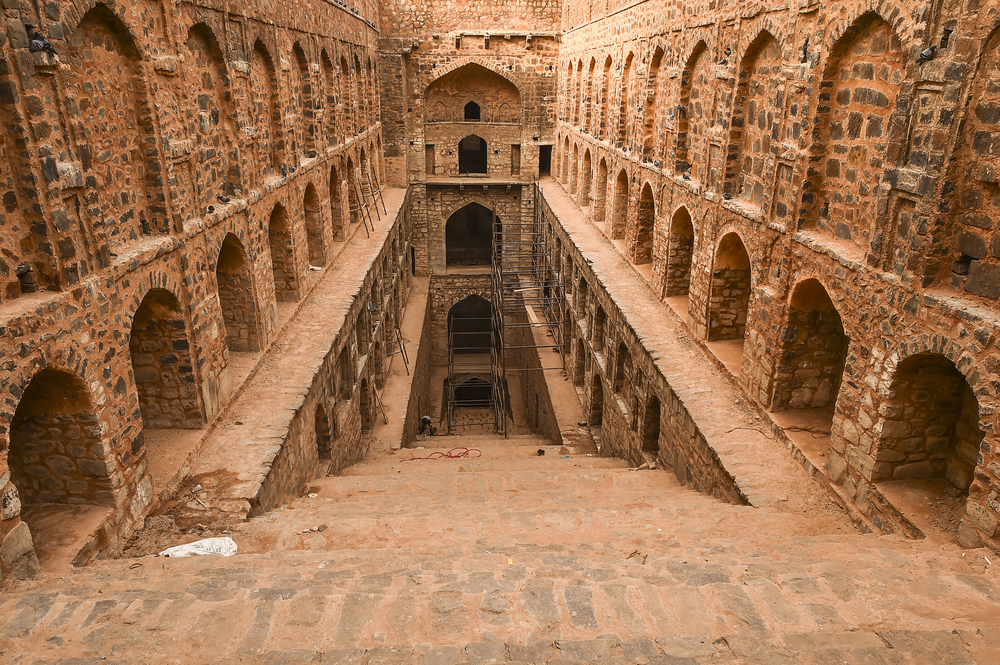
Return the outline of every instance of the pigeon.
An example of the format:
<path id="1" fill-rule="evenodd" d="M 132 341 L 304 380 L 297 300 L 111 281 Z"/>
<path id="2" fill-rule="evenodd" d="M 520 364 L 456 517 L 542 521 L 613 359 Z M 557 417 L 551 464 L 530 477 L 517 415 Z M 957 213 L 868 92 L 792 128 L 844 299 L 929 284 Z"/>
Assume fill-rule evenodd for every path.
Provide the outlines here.
<path id="1" fill-rule="evenodd" d="M 732 195 L 728 192 L 724 192 L 726 193 L 723 193 L 723 199 L 726 200 L 730 200 L 732 199 Z"/>
<path id="2" fill-rule="evenodd" d="M 213 213 L 215 210 L 214 206 L 210 206 L 212 205 L 208 206 L 208 211 L 209 213 Z"/>
<path id="3" fill-rule="evenodd" d="M 217 194 L 217 199 L 222 203 L 226 203 L 230 202 L 230 198 L 221 194 L 219 194 L 218 196 Z"/>
<path id="4" fill-rule="evenodd" d="M 932 45 L 922 51 L 921 51 L 917 59 L 917 64 L 922 64 L 933 59 L 935 55 L 937 49 L 937 45 Z"/>
<path id="5" fill-rule="evenodd" d="M 29 52 L 46 52 L 53 56 L 57 55 L 55 50 L 51 43 L 42 35 L 38 31 L 34 31 L 29 46 Z"/>
<path id="6" fill-rule="evenodd" d="M 289 172 L 293 173 L 297 171 L 297 167 L 293 166 L 291 168 L 290 166 Z"/>

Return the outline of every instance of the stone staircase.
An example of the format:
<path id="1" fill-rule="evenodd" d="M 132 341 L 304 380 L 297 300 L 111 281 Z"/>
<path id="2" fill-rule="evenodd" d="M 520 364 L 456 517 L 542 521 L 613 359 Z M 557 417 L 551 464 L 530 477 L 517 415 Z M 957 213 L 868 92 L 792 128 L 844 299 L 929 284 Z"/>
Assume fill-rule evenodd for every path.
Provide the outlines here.
<path id="1" fill-rule="evenodd" d="M 150 557 L 100 562 L 67 575 L 51 575 L 9 587 L 0 597 L 0 662 L 55 663 L 69 658 L 120 663 L 331 663 L 431 665 L 516 662 L 525 663 L 941 663 L 1000 662 L 1000 586 L 979 555 L 948 547 L 931 549 L 919 542 L 854 533 L 843 513 L 794 498 L 765 508 L 729 505 L 682 487 L 666 471 L 632 470 L 623 462 L 522 434 L 505 440 L 484 436 L 432 437 L 419 449 L 384 452 L 340 476 L 320 479 L 288 506 L 247 522 L 232 532 L 241 552 L 233 558 L 161 559 Z M 437 458 L 458 444 L 483 453 L 457 459 Z"/>

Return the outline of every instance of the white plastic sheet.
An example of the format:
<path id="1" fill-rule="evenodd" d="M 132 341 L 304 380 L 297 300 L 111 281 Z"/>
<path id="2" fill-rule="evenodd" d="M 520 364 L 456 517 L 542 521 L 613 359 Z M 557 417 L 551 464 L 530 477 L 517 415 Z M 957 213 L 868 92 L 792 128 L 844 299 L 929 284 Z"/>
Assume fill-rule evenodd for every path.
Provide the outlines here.
<path id="1" fill-rule="evenodd" d="M 219 554 L 225 556 L 231 556 L 237 553 L 237 545 L 229 536 L 223 537 L 204 539 L 190 543 L 169 548 L 161 552 L 158 556 L 163 556 L 177 558 L 214 554 Z"/>

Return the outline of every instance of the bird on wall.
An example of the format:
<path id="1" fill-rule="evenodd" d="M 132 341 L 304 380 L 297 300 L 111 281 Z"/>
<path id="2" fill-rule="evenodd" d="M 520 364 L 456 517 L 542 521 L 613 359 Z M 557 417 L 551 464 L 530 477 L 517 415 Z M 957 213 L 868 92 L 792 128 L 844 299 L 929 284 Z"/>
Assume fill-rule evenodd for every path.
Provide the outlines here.
<path id="1" fill-rule="evenodd" d="M 42 35 L 36 30 L 34 30 L 29 45 L 29 52 L 45 52 L 55 57 L 57 54 L 54 48 L 47 38 Z"/>
<path id="2" fill-rule="evenodd" d="M 932 45 L 922 51 L 918 56 L 917 60 L 917 64 L 923 64 L 933 59 L 935 55 L 937 49 L 937 45 Z"/>

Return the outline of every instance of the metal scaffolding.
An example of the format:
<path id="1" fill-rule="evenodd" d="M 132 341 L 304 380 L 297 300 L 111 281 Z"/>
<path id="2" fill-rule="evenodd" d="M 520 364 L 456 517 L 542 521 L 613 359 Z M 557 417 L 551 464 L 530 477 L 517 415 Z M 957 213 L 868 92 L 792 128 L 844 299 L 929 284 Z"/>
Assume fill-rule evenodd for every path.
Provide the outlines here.
<path id="1" fill-rule="evenodd" d="M 522 218 L 503 221 L 493 218 L 493 237 L 491 294 L 494 308 L 496 351 L 491 373 L 495 396 L 496 431 L 506 436 L 509 399 L 506 378 L 508 371 L 523 372 L 565 369 L 563 316 L 562 311 L 565 298 L 560 273 L 553 267 L 551 239 L 545 228 L 540 208 L 536 204 L 533 215 L 527 222 Z M 553 354 L 543 353 L 552 349 L 559 352 L 559 364 L 545 363 Z M 532 184 L 534 200 L 538 200 L 540 194 L 537 183 Z"/>

